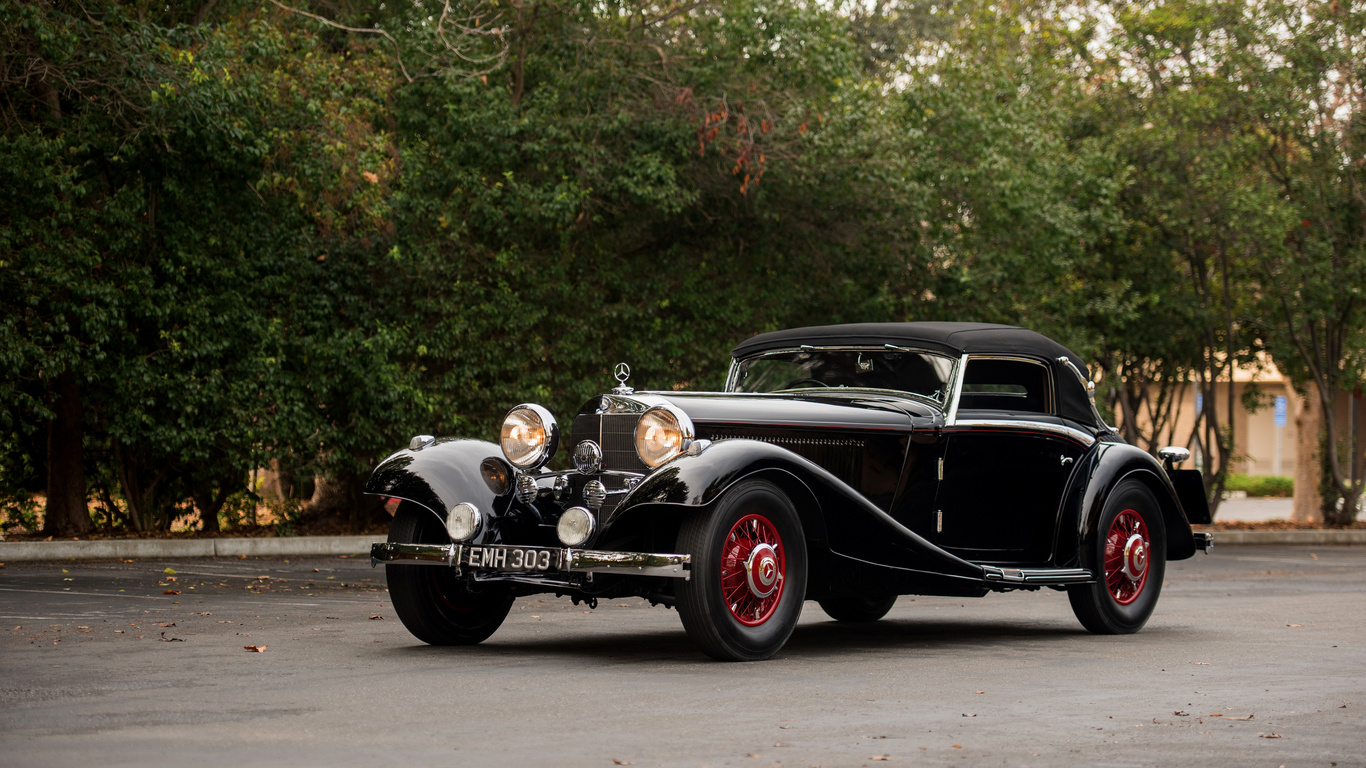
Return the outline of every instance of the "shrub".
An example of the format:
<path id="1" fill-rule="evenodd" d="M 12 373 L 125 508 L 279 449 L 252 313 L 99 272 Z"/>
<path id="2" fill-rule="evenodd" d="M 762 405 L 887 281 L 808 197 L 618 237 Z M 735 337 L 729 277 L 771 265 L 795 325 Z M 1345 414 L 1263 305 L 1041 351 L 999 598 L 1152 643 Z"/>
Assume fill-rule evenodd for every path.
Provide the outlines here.
<path id="1" fill-rule="evenodd" d="M 1253 476 L 1242 474 L 1230 474 L 1227 481 L 1226 490 L 1231 491 L 1244 491 L 1250 497 L 1289 497 L 1294 495 L 1294 478 L 1281 476 Z"/>

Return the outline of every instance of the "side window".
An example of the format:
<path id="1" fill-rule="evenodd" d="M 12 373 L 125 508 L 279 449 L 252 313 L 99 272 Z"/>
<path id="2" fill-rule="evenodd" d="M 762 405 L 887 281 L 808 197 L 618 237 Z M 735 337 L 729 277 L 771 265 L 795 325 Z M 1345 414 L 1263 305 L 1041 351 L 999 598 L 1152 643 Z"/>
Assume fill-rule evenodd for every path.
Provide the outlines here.
<path id="1" fill-rule="evenodd" d="M 959 409 L 974 409 L 1039 413 L 1049 413 L 1048 381 L 1047 370 L 1043 365 L 1029 361 L 997 359 L 968 359 Z"/>

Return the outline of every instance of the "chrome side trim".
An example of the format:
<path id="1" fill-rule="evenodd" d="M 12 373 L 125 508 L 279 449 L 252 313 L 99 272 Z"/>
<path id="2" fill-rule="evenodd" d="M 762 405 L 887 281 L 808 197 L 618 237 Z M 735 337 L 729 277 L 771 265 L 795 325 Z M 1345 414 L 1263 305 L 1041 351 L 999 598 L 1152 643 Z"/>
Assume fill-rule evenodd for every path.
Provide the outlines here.
<path id="1" fill-rule="evenodd" d="M 585 550 L 557 548 L 556 571 L 575 573 L 614 573 L 690 579 L 691 555 Z M 371 564 L 443 565 L 454 567 L 460 560 L 463 547 L 457 544 L 441 545 L 385 542 L 373 544 L 371 548 Z M 499 573 L 496 568 L 481 568 L 480 571 L 494 571 L 494 578 L 506 577 L 514 580 L 527 581 L 537 576 L 523 571 Z"/>
<path id="2" fill-rule="evenodd" d="M 1043 569 L 1023 569 L 1001 568 L 993 566 L 983 566 L 985 581 L 1027 585 L 1070 584 L 1094 582 L 1094 576 L 1089 570 L 1081 568 Z"/>
<path id="3" fill-rule="evenodd" d="M 1088 448 L 1096 442 L 1096 438 L 1083 431 L 1059 424 L 1022 420 L 963 419 L 955 425 L 959 427 L 989 427 L 1025 429 L 1048 432 L 1071 438 L 1083 443 Z"/>

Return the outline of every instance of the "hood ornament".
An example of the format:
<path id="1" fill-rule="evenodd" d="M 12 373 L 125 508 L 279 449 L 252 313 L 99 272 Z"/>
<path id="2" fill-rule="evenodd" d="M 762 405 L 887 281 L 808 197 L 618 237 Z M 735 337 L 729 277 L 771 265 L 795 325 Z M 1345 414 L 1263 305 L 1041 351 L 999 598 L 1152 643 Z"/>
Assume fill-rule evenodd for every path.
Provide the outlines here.
<path id="1" fill-rule="evenodd" d="M 634 390 L 632 387 L 625 385 L 631 374 L 630 366 L 624 362 L 619 362 L 614 369 L 614 378 L 618 381 L 618 386 L 612 389 L 613 394 L 622 395 L 632 394 Z"/>

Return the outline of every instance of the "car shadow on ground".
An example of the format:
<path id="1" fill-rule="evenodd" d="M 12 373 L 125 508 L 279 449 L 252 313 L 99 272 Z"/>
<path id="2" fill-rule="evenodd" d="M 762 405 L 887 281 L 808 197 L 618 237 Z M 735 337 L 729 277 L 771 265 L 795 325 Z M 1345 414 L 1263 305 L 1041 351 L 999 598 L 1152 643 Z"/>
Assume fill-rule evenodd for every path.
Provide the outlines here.
<path id="1" fill-rule="evenodd" d="M 1047 641 L 1071 639 L 1088 634 L 1083 628 L 1062 622 L 1049 625 L 1023 625 L 1000 621 L 995 622 L 922 618 L 857 624 L 828 621 L 801 623 L 776 658 L 815 660 L 851 653 L 887 652 L 933 656 L 952 650 L 1018 647 L 1023 641 L 1045 647 Z M 500 639 L 497 634 L 480 645 L 459 647 L 408 646 L 393 649 L 393 654 L 452 655 L 481 658 L 505 658 L 513 654 L 557 655 L 584 660 L 594 659 L 614 664 L 669 663 L 691 664 L 708 661 L 679 626 L 672 630 L 648 631 L 603 631 L 577 632 L 567 628 L 543 639 Z"/>

